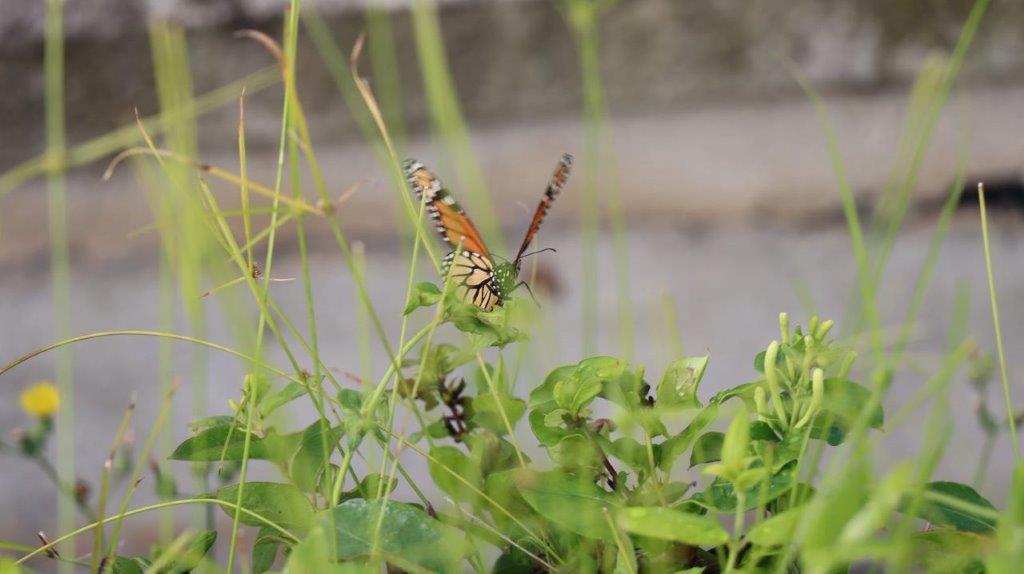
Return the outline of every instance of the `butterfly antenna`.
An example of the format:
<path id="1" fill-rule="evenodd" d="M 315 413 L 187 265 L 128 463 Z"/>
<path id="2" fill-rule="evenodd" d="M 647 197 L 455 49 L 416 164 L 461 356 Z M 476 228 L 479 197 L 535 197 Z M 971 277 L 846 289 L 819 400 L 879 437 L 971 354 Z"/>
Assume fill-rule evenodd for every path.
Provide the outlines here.
<path id="1" fill-rule="evenodd" d="M 517 268 L 523 259 L 527 257 L 549 251 L 557 253 L 556 249 L 551 247 L 547 247 L 542 249 L 527 253 L 522 255 L 517 258 L 516 262 Z"/>
<path id="2" fill-rule="evenodd" d="M 532 299 L 536 305 L 537 305 L 540 309 L 541 305 L 535 296 L 529 284 L 525 281 L 521 281 L 514 287 L 517 288 L 520 286 L 525 286 Z"/>

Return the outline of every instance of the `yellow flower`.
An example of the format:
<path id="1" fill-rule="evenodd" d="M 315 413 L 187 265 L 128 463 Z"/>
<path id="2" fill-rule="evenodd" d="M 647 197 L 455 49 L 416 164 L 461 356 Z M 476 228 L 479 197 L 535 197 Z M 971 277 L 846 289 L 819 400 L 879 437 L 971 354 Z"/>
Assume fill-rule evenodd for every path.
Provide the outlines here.
<path id="1" fill-rule="evenodd" d="M 39 417 L 48 417 L 52 415 L 59 409 L 60 403 L 60 396 L 57 388 L 51 381 L 40 381 L 24 389 L 20 395 L 20 403 L 23 410 L 28 414 Z"/>

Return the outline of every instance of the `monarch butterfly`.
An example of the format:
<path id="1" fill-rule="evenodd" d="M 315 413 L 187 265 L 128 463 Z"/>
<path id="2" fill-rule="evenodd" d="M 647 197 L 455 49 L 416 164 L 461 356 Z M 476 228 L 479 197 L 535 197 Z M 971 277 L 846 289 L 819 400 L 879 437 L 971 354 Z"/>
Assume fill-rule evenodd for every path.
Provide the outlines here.
<path id="1" fill-rule="evenodd" d="M 535 237 L 551 205 L 567 181 L 573 160 L 571 155 L 564 153 L 550 180 L 514 260 L 495 264 L 478 231 L 454 197 L 422 163 L 411 158 L 403 163 L 406 177 L 412 190 L 419 199 L 426 202 L 426 209 L 442 239 L 452 250 L 444 259 L 443 272 L 446 277 L 450 273 L 460 299 L 488 311 L 501 304 L 515 288 L 522 284 L 519 280 L 520 267 L 527 249 Z"/>

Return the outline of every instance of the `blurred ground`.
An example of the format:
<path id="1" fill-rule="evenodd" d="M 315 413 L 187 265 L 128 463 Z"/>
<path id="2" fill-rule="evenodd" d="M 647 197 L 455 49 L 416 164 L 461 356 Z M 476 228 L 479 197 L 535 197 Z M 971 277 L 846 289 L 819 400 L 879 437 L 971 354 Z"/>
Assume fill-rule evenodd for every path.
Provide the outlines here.
<path id="1" fill-rule="evenodd" d="M 825 94 L 855 193 L 866 205 L 887 180 L 894 161 L 909 84 L 933 48 L 950 49 L 970 2 L 682 2 L 659 0 L 621 2 L 607 17 L 602 54 L 618 177 L 629 227 L 632 298 L 638 321 L 638 360 L 657 374 L 668 360 L 663 308 L 667 295 L 677 303 L 682 341 L 687 353 L 713 353 L 702 396 L 753 377 L 752 356 L 776 335 L 775 316 L 782 309 L 805 321 L 810 306 L 839 321 L 853 288 L 854 269 L 824 137 L 814 111 L 779 62 L 786 57 Z M 573 43 L 553 3 L 525 0 L 514 2 L 444 2 L 441 13 L 449 57 L 484 173 L 509 237 L 518 237 L 559 153 L 581 151 L 579 75 Z M 1019 32 L 1024 16 L 1015 2 L 996 2 L 923 166 L 906 232 L 896 246 L 881 298 L 886 326 L 900 322 L 933 227 L 937 202 L 948 191 L 959 156 L 968 153 L 970 178 L 993 182 L 993 241 L 1012 381 L 1024 366 L 1016 350 L 1024 338 L 1023 229 L 1019 207 L 1024 149 L 1024 44 Z M 260 47 L 231 38 L 237 28 L 280 29 L 279 2 L 84 0 L 68 4 L 69 128 L 72 145 L 129 122 L 132 107 L 155 112 L 145 21 L 157 14 L 188 25 L 197 92 L 207 91 L 272 63 Z M 69 173 L 75 332 L 157 327 L 156 243 L 153 234 L 133 235 L 152 220 L 139 185 L 129 168 L 102 182 L 102 164 Z M 338 214 L 351 239 L 366 242 L 372 295 L 393 331 L 404 301 L 405 266 L 396 237 L 392 189 L 343 110 L 342 102 L 310 46 L 302 46 L 299 90 L 311 111 L 318 153 L 337 192 L 357 183 L 361 188 Z M 34 181 L 0 200 L 0 364 L 52 341 L 44 183 Z M 137 433 L 144 434 L 159 407 L 155 341 L 143 338 L 86 342 L 77 349 L 79 468 L 94 484 L 120 416 L 132 393 L 138 393 Z M 43 150 L 40 4 L 32 0 L 11 0 L 0 13 L 0 172 Z M 543 300 L 546 324 L 538 326 L 537 362 L 526 366 L 519 384 L 525 390 L 555 365 L 580 359 L 579 179 L 573 181 L 543 230 L 542 242 L 559 252 L 540 256 L 561 287 Z M 956 285 L 965 283 L 971 291 L 971 330 L 987 350 L 992 342 L 976 206 L 967 204 L 955 220 L 913 343 L 912 358 L 932 368 L 945 340 Z M 323 225 L 313 228 L 314 273 L 325 360 L 336 367 L 358 371 L 352 285 Z M 52 530 L 53 493 L 37 470 L 16 458 L 4 458 L 0 481 L 0 537 L 33 544 L 36 530 Z M 401 12 L 394 17 L 412 154 L 435 165 L 441 153 L 430 139 L 408 17 Z M 953 394 L 955 433 L 937 477 L 970 482 L 980 442 L 971 394 L 959 378 Z M 259 180 L 273 182 L 280 89 L 249 97 L 250 168 Z M 16 395 L 26 383 L 53 375 L 51 360 L 44 355 L 5 375 L 0 383 L 0 430 L 23 424 Z M 204 161 L 234 167 L 235 109 L 226 109 L 201 120 Z M 600 351 L 616 352 L 616 298 L 609 245 L 602 245 Z M 237 361 L 212 355 L 210 410 L 223 412 L 241 384 Z M 349 1 L 319 1 L 345 47 L 365 25 Z M 917 450 L 923 417 L 887 434 L 883 456 L 898 457 Z M 996 456 L 984 493 L 998 500 L 1006 490 L 1009 459 Z M 285 308 L 302 317 L 301 286 L 286 282 L 273 287 Z M 907 372 L 896 383 L 887 409 L 899 408 L 922 381 Z M 284 239 L 276 276 L 298 276 L 294 245 Z M 186 387 L 177 401 L 174 434 L 184 438 L 191 402 Z M 214 319 L 209 339 L 229 343 L 232 335 Z M 182 347 L 177 364 L 187 388 L 189 352 Z M 138 521 L 139 542 L 156 526 Z M 137 502 L 152 500 L 146 484 Z M 205 303 L 216 320 L 217 303 Z"/>

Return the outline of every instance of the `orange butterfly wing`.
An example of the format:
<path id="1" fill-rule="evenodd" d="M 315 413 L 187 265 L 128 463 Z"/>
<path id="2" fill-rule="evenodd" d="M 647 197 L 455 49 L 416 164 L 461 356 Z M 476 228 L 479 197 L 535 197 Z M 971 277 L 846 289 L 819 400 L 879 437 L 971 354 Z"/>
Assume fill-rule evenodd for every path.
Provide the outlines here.
<path id="1" fill-rule="evenodd" d="M 573 160 L 572 156 L 564 153 L 557 167 L 534 214 L 533 218 L 514 261 L 518 270 L 521 258 L 534 239 L 550 207 L 565 185 L 570 173 Z"/>
<path id="2" fill-rule="evenodd" d="M 434 174 L 417 161 L 409 159 L 404 164 L 404 169 L 407 180 L 419 199 L 426 202 L 426 209 L 442 239 L 454 250 L 461 244 L 461 249 L 478 254 L 490 259 L 489 253 L 479 233 L 453 195 L 444 188 Z"/>

